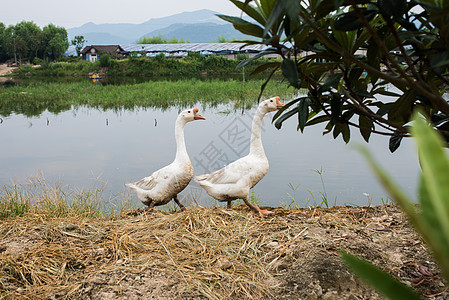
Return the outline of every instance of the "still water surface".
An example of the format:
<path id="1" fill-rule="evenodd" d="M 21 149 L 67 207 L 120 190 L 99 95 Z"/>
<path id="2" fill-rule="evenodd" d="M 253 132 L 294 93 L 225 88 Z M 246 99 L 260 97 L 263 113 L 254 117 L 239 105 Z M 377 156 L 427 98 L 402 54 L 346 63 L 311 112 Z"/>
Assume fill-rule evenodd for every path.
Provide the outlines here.
<path id="1" fill-rule="evenodd" d="M 172 161 L 175 154 L 174 123 L 180 109 L 174 107 L 167 110 L 101 111 L 89 108 L 74 109 L 57 114 L 46 112 L 35 118 L 27 118 L 21 115 L 10 115 L 0 125 L 0 135 L 2 142 L 0 149 L 0 185 L 26 182 L 27 178 L 34 177 L 41 173 L 50 182 L 59 180 L 73 188 L 92 187 L 99 180 L 106 183 L 106 196 L 123 193 L 125 183 L 139 180 Z M 330 205 L 341 204 L 367 205 L 372 196 L 372 204 L 380 204 L 389 198 L 377 182 L 362 157 L 352 146 L 358 143 L 364 143 L 356 129 L 352 133 L 351 142 L 347 145 L 340 139 L 334 140 L 331 135 L 322 135 L 323 127 L 306 128 L 304 135 L 296 131 L 296 118 L 289 119 L 279 131 L 271 123 L 272 113 L 264 118 L 262 137 L 265 151 L 270 163 L 269 172 L 253 190 L 261 205 L 273 206 L 288 205 L 295 199 L 295 206 L 315 205 L 320 203 L 322 194 L 326 192 Z M 224 106 L 209 108 L 200 106 L 200 111 L 208 120 L 188 123 L 185 128 L 186 144 L 196 175 L 215 170 L 248 153 L 251 122 L 254 110 L 232 111 L 230 107 Z M 369 147 L 374 155 L 409 195 L 415 196 L 419 166 L 417 162 L 413 141 L 409 139 L 403 141 L 401 147 L 393 154 L 388 151 L 388 137 L 372 136 Z M 179 198 L 188 203 L 194 197 L 199 204 L 211 206 L 215 203 L 193 180 Z M 322 170 L 323 188 L 320 175 L 315 170 Z M 142 206 L 132 193 L 134 202 Z"/>

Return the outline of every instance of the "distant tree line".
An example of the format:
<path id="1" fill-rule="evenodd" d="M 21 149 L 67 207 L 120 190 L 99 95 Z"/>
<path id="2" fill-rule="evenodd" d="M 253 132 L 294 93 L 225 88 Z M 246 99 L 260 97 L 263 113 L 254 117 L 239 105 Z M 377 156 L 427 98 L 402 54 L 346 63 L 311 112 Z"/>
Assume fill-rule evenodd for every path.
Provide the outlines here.
<path id="1" fill-rule="evenodd" d="M 24 21 L 7 27 L 0 21 L 0 63 L 9 60 L 13 60 L 20 63 L 22 61 L 39 62 L 42 60 L 54 60 L 63 56 L 69 45 L 67 32 L 65 28 L 50 24 L 42 28 L 42 29 L 32 22 L 28 21 Z"/>

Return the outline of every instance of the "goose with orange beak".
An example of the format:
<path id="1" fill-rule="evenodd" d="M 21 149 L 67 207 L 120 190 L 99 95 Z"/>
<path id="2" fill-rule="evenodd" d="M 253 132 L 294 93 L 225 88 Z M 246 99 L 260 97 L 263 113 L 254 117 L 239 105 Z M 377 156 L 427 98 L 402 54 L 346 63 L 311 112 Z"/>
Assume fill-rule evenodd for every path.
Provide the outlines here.
<path id="1" fill-rule="evenodd" d="M 135 191 L 139 200 L 151 209 L 155 206 L 166 205 L 172 198 L 183 211 L 187 209 L 180 203 L 177 196 L 189 183 L 193 176 L 193 168 L 188 154 L 186 148 L 184 136 L 184 126 L 189 122 L 196 120 L 205 120 L 206 118 L 199 114 L 198 108 L 183 110 L 177 118 L 175 123 L 176 155 L 174 161 L 169 165 L 136 182 L 125 184 L 130 188 Z"/>
<path id="2" fill-rule="evenodd" d="M 274 97 L 261 102 L 258 106 L 253 119 L 249 154 L 212 173 L 193 177 L 206 191 L 210 196 L 219 201 L 226 202 L 229 209 L 233 200 L 242 199 L 249 208 L 261 216 L 274 213 L 270 211 L 260 209 L 256 204 L 249 202 L 249 191 L 267 174 L 269 167 L 269 163 L 264 151 L 261 136 L 261 126 L 263 118 L 267 113 L 277 110 L 284 106 L 279 97 Z"/>

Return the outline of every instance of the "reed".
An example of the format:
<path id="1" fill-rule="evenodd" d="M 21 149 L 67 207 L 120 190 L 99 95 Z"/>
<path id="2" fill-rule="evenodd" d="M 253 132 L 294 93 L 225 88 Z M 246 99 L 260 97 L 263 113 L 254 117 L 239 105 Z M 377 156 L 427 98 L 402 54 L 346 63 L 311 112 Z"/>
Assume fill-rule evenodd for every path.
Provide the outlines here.
<path id="1" fill-rule="evenodd" d="M 159 108 L 164 109 L 172 106 L 185 107 L 200 103 L 205 106 L 214 106 L 224 103 L 232 103 L 235 108 L 248 108 L 255 104 L 260 91 L 263 80 L 254 80 L 243 82 L 236 80 L 209 80 L 205 81 L 194 79 L 185 79 L 173 81 L 156 81 L 126 85 L 108 85 L 94 84 L 90 81 L 66 82 L 47 82 L 31 83 L 27 85 L 18 85 L 10 87 L 0 87 L 0 115 L 8 116 L 12 113 L 19 113 L 28 116 L 38 115 L 47 110 L 56 113 L 81 106 L 86 106 L 104 110 L 110 109 Z M 284 99 L 291 99 L 298 92 L 293 89 L 286 89 L 284 83 L 270 83 L 264 92 L 263 97 L 265 98 L 277 95 Z"/>
<path id="2" fill-rule="evenodd" d="M 133 208 L 128 203 L 132 203 L 130 196 L 125 194 L 107 196 L 105 193 L 105 183 L 98 180 L 94 181 L 93 186 L 89 188 L 73 189 L 62 184 L 60 180 L 50 183 L 41 175 L 29 179 L 23 184 L 19 184 L 3 185 L 0 191 L 0 219 L 8 219 L 33 215 L 37 215 L 44 218 L 78 217 L 83 218 L 97 218 L 110 217 L 119 215 L 123 212 Z"/>

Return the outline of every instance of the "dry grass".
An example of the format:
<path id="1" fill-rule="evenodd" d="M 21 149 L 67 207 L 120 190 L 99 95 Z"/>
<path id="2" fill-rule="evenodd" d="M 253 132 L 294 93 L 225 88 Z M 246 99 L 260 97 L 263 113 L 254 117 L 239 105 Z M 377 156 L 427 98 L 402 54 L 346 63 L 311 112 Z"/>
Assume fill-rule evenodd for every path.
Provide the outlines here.
<path id="1" fill-rule="evenodd" d="M 44 218 L 36 214 L 27 214 L 22 217 L 0 220 L 0 299 L 87 299 L 240 299 L 273 299 L 290 292 L 291 298 L 298 298 L 303 293 L 315 293 L 316 287 L 323 293 L 332 291 L 332 283 L 336 284 L 337 291 L 342 284 L 354 284 L 341 290 L 343 296 L 332 299 L 347 299 L 349 290 L 356 295 L 365 295 L 362 299 L 380 299 L 373 291 L 360 285 L 342 265 L 336 253 L 337 249 L 345 248 L 373 260 L 404 280 L 411 268 L 431 259 L 398 210 L 392 206 L 365 208 L 298 209 L 294 210 L 274 209 L 275 215 L 262 219 L 250 212 L 242 205 L 229 210 L 220 208 L 192 209 L 186 212 L 170 213 L 158 211 L 148 212 L 135 211 L 121 217 L 109 218 L 63 217 Z M 402 256 L 397 256 L 405 248 L 410 249 Z M 330 276 L 331 283 L 325 282 L 325 276 Z M 325 273 L 321 273 L 323 261 Z M 403 269 L 404 263 L 410 269 Z"/>
<path id="2" fill-rule="evenodd" d="M 263 283 L 270 276 L 265 268 L 266 264 L 263 249 L 271 240 L 259 229 L 262 224 L 274 232 L 279 225 L 268 220 L 262 220 L 247 211 L 214 209 L 198 209 L 184 213 L 170 214 L 159 212 L 117 219 L 50 219 L 44 220 L 31 216 L 1 222 L 0 240 L 9 242 L 0 249 L 0 265 L 1 271 L 0 290 L 5 297 L 23 297 L 33 299 L 41 299 L 55 293 L 75 298 L 80 296 L 86 283 L 96 275 L 107 274 L 120 274 L 122 269 L 126 268 L 127 280 L 134 276 L 150 273 L 165 273 L 184 283 L 177 293 L 203 296 L 213 300 L 239 296 L 259 298 L 264 295 L 269 295 L 269 291 Z"/>

